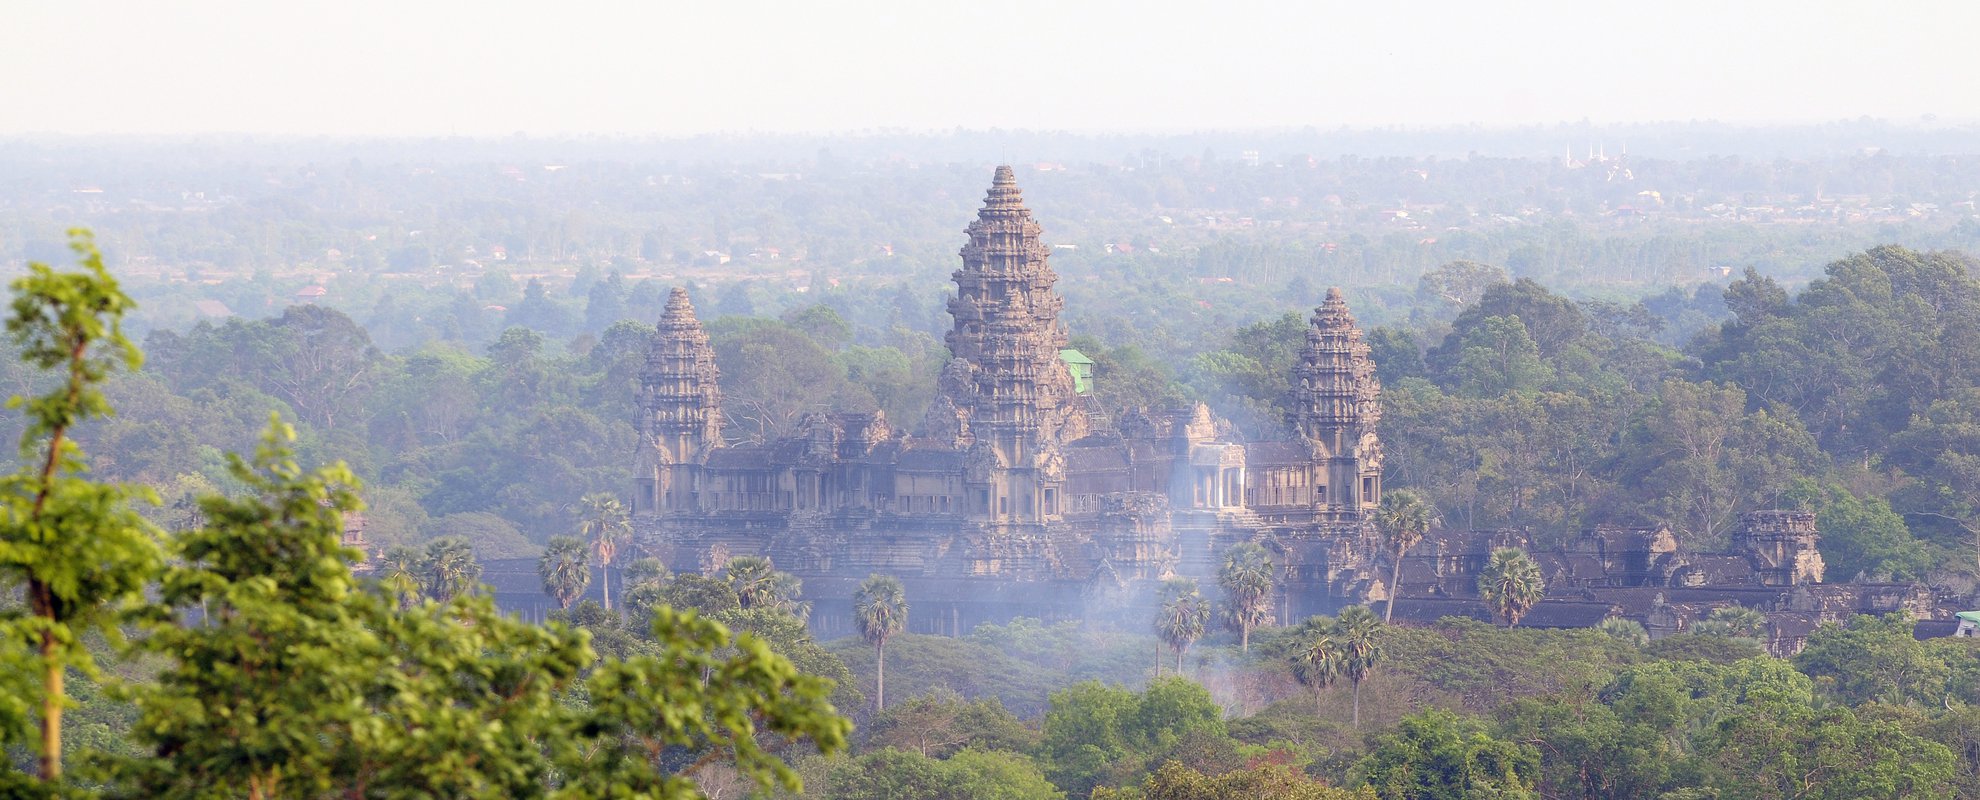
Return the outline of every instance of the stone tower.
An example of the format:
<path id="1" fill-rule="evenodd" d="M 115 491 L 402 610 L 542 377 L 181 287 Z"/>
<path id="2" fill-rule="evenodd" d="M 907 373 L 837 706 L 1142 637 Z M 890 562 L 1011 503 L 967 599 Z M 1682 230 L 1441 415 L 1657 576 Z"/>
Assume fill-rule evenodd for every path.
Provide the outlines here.
<path id="1" fill-rule="evenodd" d="M 684 289 L 675 286 L 650 343 L 638 393 L 640 444 L 636 468 L 640 485 L 632 511 L 647 514 L 697 509 L 700 503 L 698 480 L 702 458 L 710 448 L 721 446 L 722 419 L 719 374 L 713 350 Z"/>
<path id="2" fill-rule="evenodd" d="M 1064 464 L 1061 446 L 1088 434 L 1088 420 L 1070 371 L 1060 357 L 1068 336 L 1058 317 L 1064 300 L 1052 290 L 1057 277 L 1047 263 L 1048 248 L 1039 240 L 1041 230 L 1024 204 L 1010 167 L 999 166 L 978 218 L 965 229 L 970 239 L 960 252 L 963 267 L 952 274 L 959 294 L 948 304 L 955 324 L 944 339 L 953 357 L 941 376 L 938 393 L 924 427 L 926 435 L 943 445 L 969 449 L 967 482 L 974 496 L 966 499 L 971 516 L 1017 521 L 1036 521 L 1059 517 Z"/>
<path id="3" fill-rule="evenodd" d="M 1309 447 L 1314 461 L 1317 511 L 1322 519 L 1356 520 L 1374 509 L 1380 500 L 1382 452 L 1376 430 L 1380 417 L 1380 388 L 1369 349 L 1338 288 L 1332 288 L 1311 318 L 1306 342 L 1293 369 L 1290 423 L 1296 437 Z"/>
<path id="4" fill-rule="evenodd" d="M 1813 512 L 1766 510 L 1743 514 L 1741 527 L 1732 535 L 1732 551 L 1745 555 L 1766 586 L 1789 586 L 1823 582 L 1826 567 L 1817 545 L 1820 538 Z"/>

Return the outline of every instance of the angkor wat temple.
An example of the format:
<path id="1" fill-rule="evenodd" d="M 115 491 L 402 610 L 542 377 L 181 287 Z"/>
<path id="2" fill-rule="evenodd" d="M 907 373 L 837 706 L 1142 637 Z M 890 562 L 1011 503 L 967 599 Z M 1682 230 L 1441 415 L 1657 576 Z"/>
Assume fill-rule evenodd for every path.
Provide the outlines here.
<path id="1" fill-rule="evenodd" d="M 1249 439 L 1201 405 L 1180 411 L 1130 411 L 1113 420 L 1092 402 L 1090 361 L 1069 347 L 1049 255 L 1009 168 L 1000 166 L 962 249 L 946 342 L 951 355 L 928 413 L 909 430 L 875 412 L 808 415 L 788 439 L 735 444 L 725 441 L 719 367 L 685 290 L 673 290 L 641 375 L 633 514 L 640 543 L 676 571 L 715 570 L 733 556 L 762 555 L 801 578 L 820 635 L 848 633 L 852 588 L 870 573 L 891 573 L 906 584 L 915 632 L 952 634 L 1019 615 L 1145 623 L 1152 585 L 1173 574 L 1195 577 L 1211 590 L 1222 550 L 1250 540 L 1269 547 L 1281 569 L 1276 617 L 1284 621 L 1396 595 L 1369 519 L 1383 493 L 1379 386 L 1362 333 L 1337 288 L 1313 313 L 1292 378 L 1285 433 Z M 1595 530 L 1566 549 L 1535 553 L 1548 573 L 1551 600 L 1533 613 L 1530 624 L 1586 625 L 1608 616 L 1634 616 L 1658 634 L 1678 630 L 1714 604 L 1739 603 L 1812 618 L 1893 604 L 1930 611 L 1912 587 L 1843 591 L 1824 585 L 1812 517 L 1769 511 L 1750 516 L 1730 553 L 1689 554 L 1662 530 Z M 1492 545 L 1528 543 L 1517 532 L 1438 531 L 1406 557 L 1397 608 L 1400 619 L 1479 614 L 1474 580 Z"/>

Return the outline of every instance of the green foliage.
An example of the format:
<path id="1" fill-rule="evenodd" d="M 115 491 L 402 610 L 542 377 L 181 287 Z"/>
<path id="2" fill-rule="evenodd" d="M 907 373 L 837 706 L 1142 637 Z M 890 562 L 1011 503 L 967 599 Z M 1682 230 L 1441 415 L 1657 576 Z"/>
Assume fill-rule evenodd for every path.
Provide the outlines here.
<path id="1" fill-rule="evenodd" d="M 1388 587 L 1391 600 L 1385 604 L 1384 621 L 1392 619 L 1395 598 L 1399 596 L 1401 561 L 1437 522 L 1435 509 L 1417 493 L 1409 490 L 1395 490 L 1384 494 L 1374 520 L 1382 539 L 1383 549 L 1391 561 L 1391 577 Z"/>
<path id="2" fill-rule="evenodd" d="M 1223 593 L 1226 619 L 1239 631 L 1242 651 L 1249 653 L 1250 633 L 1256 626 L 1269 623 L 1269 602 L 1275 576 L 1275 566 L 1265 548 L 1255 543 L 1245 542 L 1228 548 L 1216 579 Z"/>
<path id="3" fill-rule="evenodd" d="M 917 752 L 886 748 L 845 762 L 830 773 L 831 796 L 836 800 L 1060 800 L 1066 796 L 1050 783 L 1031 760 L 1022 755 L 997 751 L 963 750 L 946 759 L 936 759 Z"/>
<path id="4" fill-rule="evenodd" d="M 1879 617 L 1857 615 L 1845 625 L 1825 625 L 1810 634 L 1807 645 L 1794 659 L 1794 665 L 1844 702 L 1854 705 L 1875 701 L 1900 705 L 1912 701 L 1931 704 L 1943 701 L 1949 675 L 1946 663 L 1932 656 L 1926 645 L 1913 638 L 1913 623 L 1908 614 L 1900 613 Z"/>
<path id="5" fill-rule="evenodd" d="M 769 558 L 757 556 L 732 558 L 724 568 L 722 575 L 734 590 L 739 604 L 744 609 L 763 608 L 772 609 L 787 613 L 801 613 L 805 611 L 797 599 L 802 587 L 799 579 L 788 573 L 776 570 Z"/>
<path id="6" fill-rule="evenodd" d="M 154 528 L 131 507 L 135 502 L 158 502 L 153 492 L 85 479 L 86 461 L 72 434 L 78 424 L 113 413 L 101 388 L 116 369 L 137 369 L 143 357 L 122 334 L 122 318 L 133 304 L 105 269 L 88 231 L 72 230 L 70 245 L 82 264 L 79 272 L 58 272 L 38 262 L 12 284 L 14 292 L 7 328 L 24 361 L 37 370 L 55 373 L 54 386 L 44 395 L 14 395 L 7 403 L 27 416 L 20 443 L 20 469 L 0 479 L 0 586 L 22 593 L 26 607 L 0 606 L 0 687 L 7 699 L 0 701 L 0 746 L 25 741 L 38 704 L 40 777 L 51 783 L 62 777 L 62 715 L 67 702 L 63 681 L 69 668 L 92 672 L 94 661 L 82 638 L 93 631 L 115 636 L 120 615 L 142 599 L 140 593 L 161 563 Z"/>
<path id="7" fill-rule="evenodd" d="M 1873 579 L 1892 581 L 1924 580 L 1946 555 L 1914 537 L 1901 516 L 1894 511 L 1888 499 L 1879 497 L 1859 498 L 1838 485 L 1820 486 L 1811 479 L 1796 480 L 1784 503 L 1816 512 L 1826 577 L 1830 581 Z"/>
<path id="8" fill-rule="evenodd" d="M 1619 617 L 1604 618 L 1596 627 L 1597 630 L 1618 640 L 1639 646 L 1650 644 L 1649 634 L 1642 624 L 1630 619 Z"/>
<path id="9" fill-rule="evenodd" d="M 853 599 L 854 623 L 863 639 L 874 646 L 876 661 L 875 706 L 877 710 L 885 710 L 885 649 L 888 641 L 906 628 L 909 610 L 903 586 L 898 579 L 888 575 L 874 574 L 862 582 L 856 590 Z"/>
<path id="10" fill-rule="evenodd" d="M 1481 598 L 1507 626 L 1516 626 L 1523 617 L 1544 598 L 1546 590 L 1545 582 L 1538 566 L 1525 552 L 1516 548 L 1497 548 L 1479 574 L 1478 587 Z"/>
<path id="11" fill-rule="evenodd" d="M 1353 791 L 1334 788 L 1283 765 L 1266 765 L 1236 770 L 1217 775 L 1208 775 L 1174 761 L 1168 761 L 1149 775 L 1137 789 L 1097 789 L 1093 795 L 1094 800 L 1373 800 L 1376 796 L 1366 787 Z"/>
<path id="12" fill-rule="evenodd" d="M 584 593 L 590 582 L 590 571 L 584 542 L 574 537 L 555 537 L 550 542 L 539 562 L 538 571 L 546 593 L 556 600 L 561 608 L 568 610 L 573 602 Z"/>
<path id="13" fill-rule="evenodd" d="M 1480 722 L 1443 711 L 1431 710 L 1403 719 L 1396 732 L 1378 737 L 1375 749 L 1358 768 L 1382 800 L 1508 800 L 1539 797 L 1531 788 L 1539 765 L 1538 754 L 1530 747 L 1489 736 Z"/>
<path id="14" fill-rule="evenodd" d="M 475 557 L 470 541 L 460 537 L 445 537 L 431 541 L 418 561 L 418 573 L 422 589 L 429 596 L 443 602 L 473 592 L 479 584 L 483 566 Z"/>
<path id="15" fill-rule="evenodd" d="M 1194 580 L 1179 577 L 1166 580 L 1161 587 L 1159 611 L 1155 623 L 1156 634 L 1175 653 L 1175 669 L 1179 674 L 1183 669 L 1183 659 L 1189 647 L 1204 634 L 1210 613 L 1209 603 L 1201 595 Z"/>
<path id="16" fill-rule="evenodd" d="M 652 631 L 659 653 L 599 665 L 585 684 L 591 707 L 579 725 L 578 761 L 564 764 L 566 787 L 578 796 L 619 796 L 627 792 L 654 792 L 664 797 L 698 797 L 688 777 L 673 773 L 652 756 L 667 747 L 682 747 L 726 759 L 761 788 L 777 785 L 792 791 L 800 789 L 796 773 L 764 745 L 768 742 L 808 740 L 823 754 L 844 748 L 851 726 L 827 701 L 832 682 L 798 672 L 788 660 L 773 654 L 765 643 L 750 634 L 734 636 L 721 624 L 663 607 L 655 610 Z M 718 654 L 732 645 L 735 656 Z"/>
<path id="17" fill-rule="evenodd" d="M 1175 675 L 1154 680 L 1144 694 L 1087 681 L 1052 693 L 1050 709 L 1044 717 L 1040 754 L 1051 781 L 1074 796 L 1085 796 L 1106 780 L 1130 778 L 1144 769 L 1150 756 L 1169 750 L 1192 733 L 1220 739 L 1227 736 L 1221 710 L 1200 685 Z"/>
<path id="18" fill-rule="evenodd" d="M 866 748 L 897 748 L 936 758 L 946 758 L 963 749 L 994 750 L 1030 752 L 1040 738 L 1037 733 L 1027 728 L 995 698 L 967 700 L 953 690 L 937 690 L 897 704 L 878 714 L 860 729 Z"/>
<path id="19" fill-rule="evenodd" d="M 617 497 L 609 493 L 596 492 L 585 495 L 580 502 L 580 517 L 577 530 L 578 537 L 587 544 L 600 567 L 603 580 L 602 594 L 606 611 L 612 608 L 613 598 L 610 586 L 610 571 L 622 548 L 632 539 L 632 529 L 629 513 Z"/>

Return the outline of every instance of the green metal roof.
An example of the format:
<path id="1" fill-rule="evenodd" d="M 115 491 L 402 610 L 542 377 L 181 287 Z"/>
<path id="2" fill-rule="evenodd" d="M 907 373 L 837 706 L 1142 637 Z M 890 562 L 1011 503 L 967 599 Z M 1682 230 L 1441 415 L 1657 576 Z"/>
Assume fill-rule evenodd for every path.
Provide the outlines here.
<path id="1" fill-rule="evenodd" d="M 1956 613 L 1956 617 L 1961 620 L 1980 624 L 1980 611 L 1963 611 Z"/>
<path id="2" fill-rule="evenodd" d="M 1090 358 L 1076 349 L 1067 349 L 1059 350 L 1059 357 L 1066 363 L 1074 381 L 1076 394 L 1087 395 L 1092 391 L 1092 369 L 1095 362 Z"/>

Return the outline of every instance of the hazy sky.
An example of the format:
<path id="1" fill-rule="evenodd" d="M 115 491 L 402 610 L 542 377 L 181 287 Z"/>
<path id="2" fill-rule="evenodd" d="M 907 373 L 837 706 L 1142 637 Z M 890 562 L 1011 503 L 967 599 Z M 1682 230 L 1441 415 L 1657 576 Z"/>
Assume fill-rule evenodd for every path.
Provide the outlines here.
<path id="1" fill-rule="evenodd" d="M 1974 61 L 1980 2 L 1523 2 L 1093 2 L 709 0 L 705 2 L 266 0 L 232 2 L 0 0 L 0 132 L 158 133 L 225 132 L 358 135 L 787 132 L 976 128 L 1159 131 L 1250 128 L 1689 120 L 1804 122 L 1852 118 L 1980 120 L 1980 69 Z"/>

